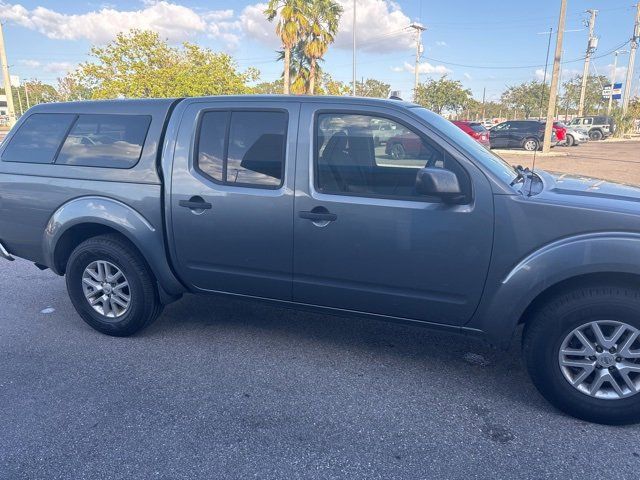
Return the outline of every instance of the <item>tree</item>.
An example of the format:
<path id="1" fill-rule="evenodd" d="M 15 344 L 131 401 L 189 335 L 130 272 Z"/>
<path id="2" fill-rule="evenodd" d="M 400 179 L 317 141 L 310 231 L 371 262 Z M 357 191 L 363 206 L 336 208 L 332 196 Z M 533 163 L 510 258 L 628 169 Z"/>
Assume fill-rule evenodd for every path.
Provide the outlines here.
<path id="1" fill-rule="evenodd" d="M 356 93 L 358 96 L 378 98 L 388 98 L 390 93 L 391 85 L 375 79 L 368 79 L 365 81 L 361 81 L 356 83 Z"/>
<path id="2" fill-rule="evenodd" d="M 308 27 L 308 21 L 305 15 L 305 9 L 307 0 L 269 0 L 265 13 L 269 21 L 273 21 L 277 16 L 276 33 L 280 38 L 282 42 L 284 66 L 283 83 L 283 90 L 284 94 L 290 94 L 290 88 L 291 51 L 298 43 L 301 37 Z"/>
<path id="3" fill-rule="evenodd" d="M 597 113 L 598 109 L 604 107 L 606 102 L 602 97 L 602 87 L 610 82 L 605 76 L 601 76 L 588 76 L 585 95 L 584 112 L 585 115 L 593 114 Z M 582 75 L 578 75 L 563 83 L 563 94 L 560 98 L 560 106 L 566 112 L 573 110 L 577 111 L 579 107 L 579 103 L 582 81 Z"/>
<path id="4" fill-rule="evenodd" d="M 337 32 L 340 17 L 343 11 L 342 7 L 333 0 L 311 0 L 306 3 L 307 9 L 306 15 L 308 19 L 308 24 L 304 42 L 304 53 L 308 57 L 310 66 L 308 94 L 313 95 L 315 91 L 317 64 L 319 59 L 323 57 L 334 40 Z"/>
<path id="5" fill-rule="evenodd" d="M 257 84 L 253 89 L 253 93 L 258 94 L 277 94 L 282 93 L 283 87 L 283 79 L 279 79 L 271 82 L 262 82 Z"/>
<path id="6" fill-rule="evenodd" d="M 321 87 L 318 93 L 323 95 L 342 96 L 350 95 L 351 91 L 350 86 L 339 80 L 335 80 L 328 74 L 322 74 Z"/>
<path id="7" fill-rule="evenodd" d="M 78 101 L 90 99 L 93 97 L 93 90 L 84 84 L 78 76 L 77 72 L 70 72 L 64 77 L 58 79 L 58 88 L 57 86 L 58 96 L 60 101 Z"/>
<path id="8" fill-rule="evenodd" d="M 186 42 L 180 47 L 172 47 L 162 40 L 156 32 L 133 30 L 128 33 L 119 33 L 115 40 L 103 47 L 92 47 L 90 54 L 96 61 L 81 64 L 73 77 L 84 89 L 92 92 L 92 98 L 105 98 L 128 97 L 138 98 L 155 97 L 176 97 L 249 93 L 251 89 L 246 84 L 257 79 L 258 73 L 254 68 L 243 72 L 238 71 L 236 63 L 229 55 L 215 52 Z"/>
<path id="9" fill-rule="evenodd" d="M 526 119 L 534 114 L 541 117 L 541 105 L 543 109 L 547 105 L 549 96 L 549 86 L 533 79 L 532 81 L 513 86 L 509 86 L 505 92 L 501 95 L 501 101 L 508 109 L 512 109 L 516 111 L 522 110 Z"/>
<path id="10" fill-rule="evenodd" d="M 54 102 L 58 100 L 58 93 L 52 85 L 46 84 L 36 78 L 23 83 L 18 87 L 11 88 L 14 99 L 14 105 L 20 114 L 24 113 L 29 107 L 42 103 Z"/>
<path id="11" fill-rule="evenodd" d="M 441 115 L 444 110 L 452 110 L 456 112 L 464 108 L 472 97 L 470 90 L 463 87 L 460 81 L 454 80 L 449 80 L 444 76 L 437 80 L 431 79 L 418 85 L 415 94 L 414 102 L 419 104 Z"/>

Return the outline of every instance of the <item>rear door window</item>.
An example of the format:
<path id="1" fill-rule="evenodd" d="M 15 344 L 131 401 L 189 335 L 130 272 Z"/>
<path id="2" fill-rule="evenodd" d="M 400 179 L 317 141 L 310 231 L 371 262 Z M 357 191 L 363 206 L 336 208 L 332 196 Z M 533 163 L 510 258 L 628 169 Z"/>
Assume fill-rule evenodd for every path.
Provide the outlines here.
<path id="1" fill-rule="evenodd" d="M 46 164 L 52 164 L 66 133 L 77 116 L 73 114 L 32 114 L 25 120 L 10 140 L 2 156 L 2 161 Z"/>
<path id="2" fill-rule="evenodd" d="M 56 164 L 96 167 L 119 168 L 129 168 L 134 166 L 139 160 L 151 120 L 151 116 L 137 115 L 129 115 L 91 114 L 89 115 L 79 115 L 76 121 L 68 135 L 56 160 Z"/>
<path id="3" fill-rule="evenodd" d="M 286 150 L 286 141 L 288 117 L 285 111 L 207 111 L 202 117 L 197 145 L 196 167 L 203 173 L 218 183 L 230 185 L 260 188 L 278 188 L 282 185 Z"/>

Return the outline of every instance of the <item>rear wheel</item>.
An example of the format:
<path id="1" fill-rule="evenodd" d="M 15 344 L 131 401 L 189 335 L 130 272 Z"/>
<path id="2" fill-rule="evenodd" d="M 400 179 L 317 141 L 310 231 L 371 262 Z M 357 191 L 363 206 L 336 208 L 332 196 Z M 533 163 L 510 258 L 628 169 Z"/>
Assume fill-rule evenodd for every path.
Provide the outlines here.
<path id="1" fill-rule="evenodd" d="M 137 250 L 128 242 L 117 235 L 104 235 L 91 238 L 80 244 L 72 253 L 67 263 L 66 282 L 70 298 L 77 312 L 85 322 L 100 332 L 115 336 L 126 336 L 134 334 L 157 318 L 162 308 L 155 285 L 155 281 L 146 263 Z"/>
<path id="2" fill-rule="evenodd" d="M 527 151 L 536 151 L 538 148 L 539 144 L 537 140 L 532 138 L 527 138 L 523 143 L 523 148 Z"/>
<path id="3" fill-rule="evenodd" d="M 598 141 L 603 139 L 603 134 L 600 130 L 594 129 L 589 132 L 589 138 L 593 141 Z"/>
<path id="4" fill-rule="evenodd" d="M 524 356 L 528 370 L 535 385 L 545 398 L 562 411 L 579 418 L 593 422 L 609 424 L 632 424 L 640 421 L 640 290 L 624 286 L 610 285 L 579 288 L 560 295 L 539 310 L 526 326 L 523 339 Z"/>

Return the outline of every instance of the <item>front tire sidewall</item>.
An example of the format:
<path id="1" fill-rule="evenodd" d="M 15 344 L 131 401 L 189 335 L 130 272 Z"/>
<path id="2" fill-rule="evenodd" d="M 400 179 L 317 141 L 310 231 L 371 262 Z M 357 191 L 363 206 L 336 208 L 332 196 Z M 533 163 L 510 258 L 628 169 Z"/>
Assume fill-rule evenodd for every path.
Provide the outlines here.
<path id="1" fill-rule="evenodd" d="M 610 319 L 621 321 L 640 329 L 639 310 L 620 300 L 602 298 L 596 301 L 586 298 L 581 303 L 565 304 L 555 312 L 553 316 L 546 319 L 546 328 L 535 327 L 525 329 L 525 358 L 529 372 L 534 383 L 543 396 L 558 408 L 568 414 L 592 422 L 608 424 L 627 424 L 640 422 L 640 393 L 630 397 L 616 400 L 608 400 L 591 397 L 579 391 L 566 380 L 559 365 L 558 356 L 561 345 L 567 335 L 576 328 L 592 321 Z M 534 338 L 526 338 L 530 333 Z M 530 332 L 534 329 L 538 332 Z"/>
<path id="2" fill-rule="evenodd" d="M 67 289 L 71 300 L 76 310 L 85 322 L 95 329 L 103 333 L 114 336 L 127 336 L 134 333 L 145 325 L 144 319 L 148 317 L 147 304 L 143 299 L 150 294 L 144 286 L 139 272 L 131 262 L 111 245 L 95 243 L 89 246 L 82 245 L 73 252 L 69 260 L 66 275 Z M 98 260 L 105 260 L 117 266 L 123 273 L 129 283 L 131 299 L 128 310 L 120 318 L 108 318 L 93 309 L 85 297 L 82 287 L 82 277 L 87 265 Z"/>
<path id="3" fill-rule="evenodd" d="M 566 138 L 566 145 L 570 147 L 573 146 L 574 146 L 574 139 L 572 135 L 567 135 Z"/>

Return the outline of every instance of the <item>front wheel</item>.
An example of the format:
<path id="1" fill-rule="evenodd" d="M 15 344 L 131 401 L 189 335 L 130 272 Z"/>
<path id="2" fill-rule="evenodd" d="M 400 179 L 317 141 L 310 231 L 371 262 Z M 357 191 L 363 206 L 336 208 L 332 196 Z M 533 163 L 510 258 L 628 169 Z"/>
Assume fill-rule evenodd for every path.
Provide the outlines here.
<path id="1" fill-rule="evenodd" d="M 66 281 L 68 293 L 77 312 L 85 322 L 98 331 L 113 336 L 128 336 L 135 333 L 156 319 L 162 309 L 153 277 L 146 263 L 137 250 L 128 242 L 118 235 L 101 235 L 87 240 L 79 245 L 70 255 L 66 270 Z"/>
<path id="2" fill-rule="evenodd" d="M 640 289 L 624 286 L 610 285 L 579 288 L 560 295 L 541 308 L 525 326 L 523 341 L 523 352 L 527 367 L 534 384 L 547 400 L 561 410 L 573 416 L 589 421 L 606 424 L 632 424 L 640 421 Z"/>
<path id="3" fill-rule="evenodd" d="M 573 136 L 569 134 L 567 134 L 566 137 L 566 146 L 570 147 L 575 145 L 575 141 Z"/>
<path id="4" fill-rule="evenodd" d="M 538 148 L 539 144 L 537 140 L 535 139 L 530 138 L 525 140 L 523 144 L 523 148 L 527 151 L 536 151 Z"/>

